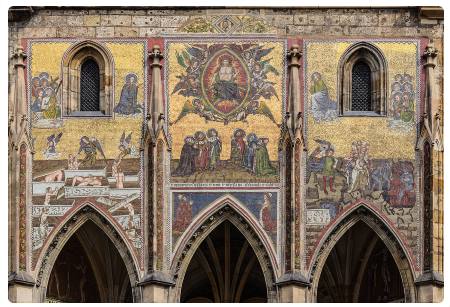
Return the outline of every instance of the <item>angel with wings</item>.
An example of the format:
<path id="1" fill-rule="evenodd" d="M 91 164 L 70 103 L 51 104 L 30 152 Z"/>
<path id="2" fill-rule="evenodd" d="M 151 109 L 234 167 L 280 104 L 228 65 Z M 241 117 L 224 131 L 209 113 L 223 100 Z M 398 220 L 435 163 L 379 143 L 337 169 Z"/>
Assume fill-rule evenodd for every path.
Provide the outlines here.
<path id="1" fill-rule="evenodd" d="M 44 152 L 44 154 L 48 160 L 48 158 L 56 157 L 59 155 L 56 150 L 56 147 L 58 143 L 59 143 L 63 133 L 61 131 L 60 133 L 56 135 L 55 133 L 51 135 L 47 138 L 47 147 Z"/>
<path id="2" fill-rule="evenodd" d="M 120 162 L 123 158 L 131 153 L 132 149 L 131 141 L 132 133 L 132 132 L 125 136 L 125 132 L 124 130 L 120 139 L 119 145 L 118 147 L 120 152 L 116 160 Z"/>
<path id="3" fill-rule="evenodd" d="M 84 159 L 82 160 L 80 164 L 87 164 L 87 163 L 91 166 L 95 165 L 97 158 L 97 150 L 101 154 L 104 160 L 106 161 L 106 157 L 104 153 L 101 145 L 99 141 L 94 137 L 82 136 L 80 140 L 80 147 L 77 155 L 81 154 L 82 151 L 85 155 Z"/>

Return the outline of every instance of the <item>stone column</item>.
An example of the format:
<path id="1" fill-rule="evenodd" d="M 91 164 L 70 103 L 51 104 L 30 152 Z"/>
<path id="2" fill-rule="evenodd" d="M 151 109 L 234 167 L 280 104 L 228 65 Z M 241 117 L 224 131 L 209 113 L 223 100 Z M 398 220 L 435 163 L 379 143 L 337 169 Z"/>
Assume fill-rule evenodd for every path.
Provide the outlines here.
<path id="1" fill-rule="evenodd" d="M 32 292 L 34 285 L 34 281 L 29 273 L 30 269 L 28 265 L 29 254 L 31 254 L 28 244 L 29 231 L 27 225 L 27 205 L 30 198 L 30 181 L 27 168 L 31 165 L 31 160 L 32 146 L 27 129 L 28 124 L 26 91 L 25 80 L 25 61 L 26 56 L 22 46 L 17 46 L 16 50 L 13 55 L 15 77 L 11 92 L 13 96 L 11 100 L 13 113 L 10 117 L 8 130 L 9 134 L 9 146 L 8 150 L 9 172 L 9 252 L 8 293 L 10 301 L 15 302 L 32 302 Z"/>
<path id="2" fill-rule="evenodd" d="M 152 63 L 150 64 L 152 71 L 152 76 L 151 95 L 149 112 L 151 116 L 151 122 L 153 130 L 156 135 L 162 124 L 161 121 L 164 120 L 163 94 L 162 89 L 161 74 L 161 70 L 162 66 L 160 63 L 163 57 L 161 53 L 159 45 L 154 45 L 152 51 L 148 56 L 152 59 Z"/>
<path id="3" fill-rule="evenodd" d="M 300 59 L 302 55 L 300 48 L 297 44 L 293 44 L 290 49 L 288 53 L 289 64 L 288 65 L 290 71 L 289 88 L 289 112 L 291 117 L 290 120 L 290 125 L 289 125 L 293 133 L 298 126 L 298 122 L 300 118 L 300 82 L 299 73 L 300 63 Z"/>
<path id="4" fill-rule="evenodd" d="M 155 45 L 149 55 L 152 60 L 151 66 L 152 72 L 151 90 L 149 112 L 150 116 L 148 126 L 151 131 L 149 136 L 151 140 L 146 151 L 147 167 L 146 173 L 148 174 L 146 207 L 147 206 L 147 235 L 148 240 L 146 248 L 147 260 L 146 274 L 139 284 L 142 290 L 142 302 L 157 302 L 159 303 L 168 302 L 169 292 L 169 288 L 174 285 L 172 279 L 166 271 L 164 265 L 164 223 L 165 210 L 164 201 L 166 198 L 164 187 L 165 165 L 167 146 L 164 128 L 164 112 L 162 87 L 161 78 L 161 62 L 162 56 L 159 45 Z"/>
<path id="5" fill-rule="evenodd" d="M 435 77 L 436 57 L 438 53 L 432 42 L 425 47 L 424 57 L 426 61 L 424 65 L 426 77 L 425 102 L 423 114 L 424 122 L 425 127 L 430 135 L 432 142 L 432 159 L 433 163 L 432 168 L 432 173 L 433 191 L 423 191 L 423 193 L 432 193 L 432 211 L 433 227 L 432 231 L 433 239 L 431 265 L 431 270 L 424 271 L 415 281 L 418 293 L 418 302 L 441 302 L 443 298 L 443 288 L 444 284 L 443 277 L 443 268 L 442 264 L 443 256 L 443 198 L 443 175 L 442 173 L 443 149 L 440 118 L 441 107 L 439 101 L 438 91 L 436 87 Z"/>
<path id="6" fill-rule="evenodd" d="M 299 140 L 303 141 L 302 132 L 302 119 L 300 105 L 300 82 L 299 73 L 301 53 L 299 46 L 294 44 L 288 53 L 290 74 L 289 85 L 289 119 L 288 127 L 294 140 L 293 145 L 294 150 L 290 150 L 290 157 L 291 165 L 286 165 L 286 167 L 290 167 L 292 176 L 290 182 L 291 199 L 286 199 L 285 202 L 290 202 L 290 206 L 286 206 L 286 210 L 290 210 L 289 214 L 286 214 L 286 227 L 290 225 L 291 231 L 291 238 L 290 242 L 285 242 L 287 248 L 291 258 L 284 261 L 289 261 L 284 268 L 284 273 L 281 278 L 277 281 L 277 286 L 279 290 L 279 301 L 284 303 L 291 302 L 299 303 L 306 302 L 306 296 L 309 283 L 302 274 L 301 261 L 302 254 L 301 249 L 301 232 L 300 225 L 303 224 L 301 220 L 300 199 L 301 190 L 299 186 L 299 182 L 301 165 L 301 154 L 298 152 L 303 145 Z"/>

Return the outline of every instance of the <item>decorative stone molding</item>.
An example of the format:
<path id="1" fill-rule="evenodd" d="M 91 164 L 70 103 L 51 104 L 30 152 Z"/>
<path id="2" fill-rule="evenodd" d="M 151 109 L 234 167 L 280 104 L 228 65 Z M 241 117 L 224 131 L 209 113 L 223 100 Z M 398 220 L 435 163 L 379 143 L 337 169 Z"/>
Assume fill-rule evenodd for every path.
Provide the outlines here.
<path id="1" fill-rule="evenodd" d="M 178 32 L 197 33 L 211 33 L 234 34 L 263 33 L 277 32 L 272 30 L 274 27 L 268 24 L 267 21 L 262 18 L 254 16 L 216 15 L 217 16 L 202 17 L 198 17 L 190 19 L 178 29 Z"/>

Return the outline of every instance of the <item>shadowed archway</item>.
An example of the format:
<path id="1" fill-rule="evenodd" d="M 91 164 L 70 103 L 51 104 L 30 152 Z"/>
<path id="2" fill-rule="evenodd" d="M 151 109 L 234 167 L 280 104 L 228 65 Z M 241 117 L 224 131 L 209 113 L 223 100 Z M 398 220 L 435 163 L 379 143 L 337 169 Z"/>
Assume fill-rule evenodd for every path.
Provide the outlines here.
<path id="1" fill-rule="evenodd" d="M 267 290 L 262 270 L 255 253 L 245 238 L 235 226 L 228 221 L 224 221 L 210 233 L 208 237 L 204 240 L 196 251 L 189 265 L 182 285 L 180 302 L 267 302 Z"/>
<path id="2" fill-rule="evenodd" d="M 331 251 L 325 263 L 319 281 L 317 293 L 317 302 L 321 303 L 340 302 L 404 302 L 404 291 L 400 274 L 395 262 L 392 256 L 386 246 L 374 231 L 367 226 L 364 222 L 359 221 L 342 236 Z"/>
<path id="3" fill-rule="evenodd" d="M 102 230 L 91 221 L 87 221 L 74 233 L 64 246 L 57 258 L 53 266 L 48 283 L 46 297 L 47 301 L 66 302 L 133 302 L 131 285 L 127 270 L 121 257 L 115 246 Z"/>
<path id="4" fill-rule="evenodd" d="M 408 254 L 399 237 L 376 212 L 369 206 L 363 203 L 359 203 L 336 221 L 333 226 L 328 229 L 315 252 L 309 276 L 311 281 L 313 302 L 388 302 L 393 301 L 416 302 L 416 291 L 414 283 L 414 272 Z"/>
<path id="5" fill-rule="evenodd" d="M 95 277 L 95 282 L 90 282 L 97 285 L 98 295 L 94 300 L 105 302 L 117 302 L 129 301 L 128 297 L 134 302 L 141 302 L 141 293 L 138 286 L 137 262 L 130 251 L 130 245 L 122 236 L 113 224 L 88 202 L 66 218 L 52 233 L 42 251 L 45 251 L 39 259 L 37 265 L 38 270 L 36 283 L 41 302 L 48 301 L 55 292 L 48 288 L 54 287 L 56 282 L 53 272 L 54 268 L 64 263 L 64 257 L 69 257 L 71 262 L 74 266 L 71 270 L 77 270 L 80 278 L 84 270 L 85 276 Z M 53 296 L 56 301 L 60 300 L 83 301 L 81 294 L 76 295 L 69 292 L 63 293 L 60 288 L 60 294 L 71 294 L 59 299 Z M 78 278 L 76 287 L 80 288 L 80 282 Z M 86 281 L 82 288 L 86 288 Z M 83 298 L 87 301 L 88 295 Z"/>

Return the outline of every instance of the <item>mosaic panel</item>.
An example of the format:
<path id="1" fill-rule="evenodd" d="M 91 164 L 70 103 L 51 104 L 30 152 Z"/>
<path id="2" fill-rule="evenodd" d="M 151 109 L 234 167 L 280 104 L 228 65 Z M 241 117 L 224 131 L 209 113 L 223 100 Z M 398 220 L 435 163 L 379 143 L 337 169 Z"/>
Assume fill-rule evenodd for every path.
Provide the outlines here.
<path id="1" fill-rule="evenodd" d="M 256 192 L 231 192 L 227 193 L 213 192 L 194 192 L 186 191 L 184 192 L 172 192 L 173 207 L 172 228 L 172 238 L 173 246 L 175 246 L 177 241 L 184 232 L 194 220 L 197 215 L 198 215 L 212 203 L 221 197 L 226 195 L 230 195 L 237 199 L 254 217 L 265 231 L 275 246 L 277 243 L 278 191 Z"/>
<path id="2" fill-rule="evenodd" d="M 79 206 L 89 203 L 104 213 L 129 241 L 142 265 L 143 240 L 142 223 L 141 155 L 139 150 L 144 114 L 143 104 L 147 87 L 145 70 L 146 41 L 100 41 L 111 53 L 114 63 L 114 83 L 115 99 L 113 117 L 97 118 L 61 118 L 61 61 L 65 52 L 76 42 L 68 40 L 31 40 L 28 45 L 29 62 L 28 71 L 28 87 L 29 109 L 32 120 L 30 129 L 34 141 L 35 153 L 33 157 L 32 180 L 32 257 L 34 267 L 44 245 L 52 232 L 68 214 L 77 210 Z"/>
<path id="3" fill-rule="evenodd" d="M 338 64 L 342 54 L 354 41 L 307 41 L 304 48 L 305 80 L 305 121 L 308 150 L 305 180 L 305 195 L 307 234 L 307 263 L 310 259 L 322 234 L 332 222 L 354 204 L 362 200 L 384 216 L 387 221 L 398 231 L 417 270 L 420 259 L 418 247 L 420 229 L 418 224 L 419 210 L 416 205 L 417 193 L 416 170 L 417 172 L 415 145 L 419 89 L 418 65 L 419 61 L 419 41 L 372 41 L 383 53 L 388 64 L 388 87 L 387 116 L 373 117 L 344 117 L 338 116 L 337 88 Z"/>
<path id="4" fill-rule="evenodd" d="M 171 181 L 183 183 L 210 182 L 278 182 L 278 159 L 277 146 L 282 118 L 284 95 L 283 75 L 285 75 L 284 46 L 282 41 L 246 40 L 210 40 L 185 41 L 170 40 L 166 42 L 166 79 L 169 120 L 169 130 L 172 142 Z"/>
<path id="5" fill-rule="evenodd" d="M 173 251 L 179 238 L 199 213 L 220 197 L 228 193 L 238 199 L 242 205 L 254 215 L 276 247 L 279 221 L 278 209 L 280 178 L 278 143 L 281 135 L 280 128 L 285 110 L 286 88 L 286 41 L 270 37 L 224 37 L 214 37 L 171 38 L 165 40 L 165 97 L 167 112 L 169 137 L 171 144 L 170 177 L 172 224 L 171 246 Z M 212 26 L 223 26 L 230 20 L 224 19 Z"/>

